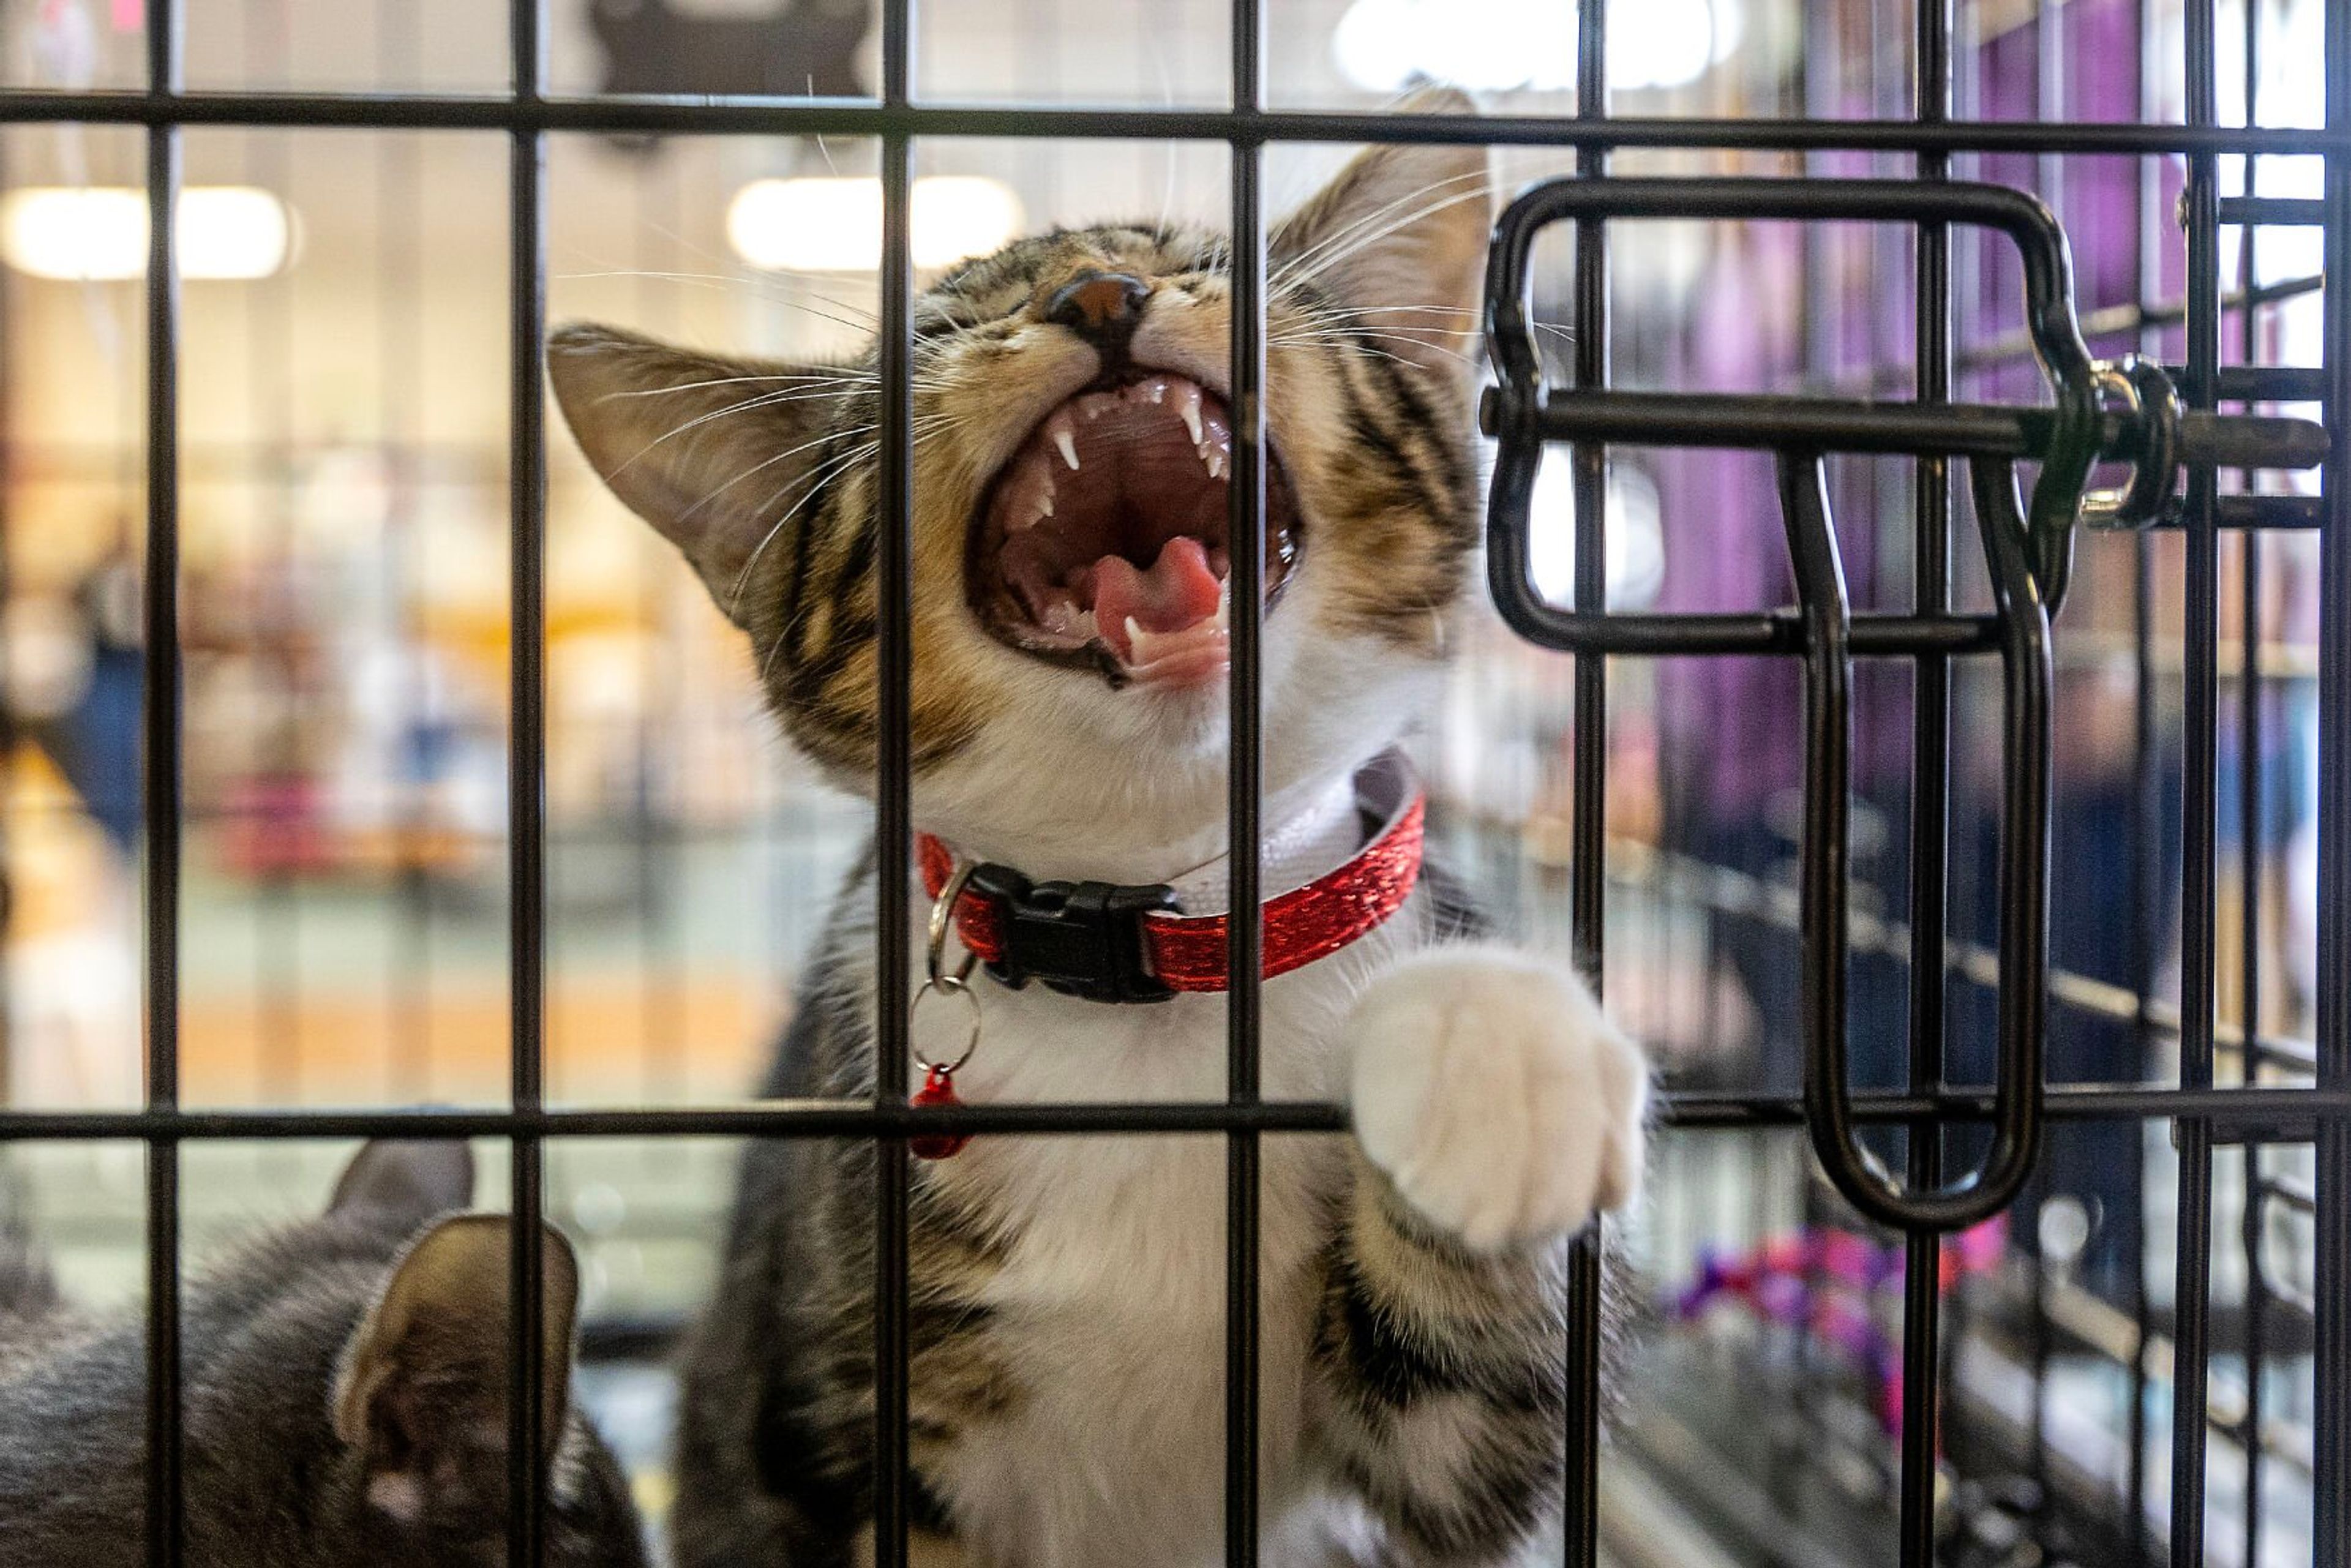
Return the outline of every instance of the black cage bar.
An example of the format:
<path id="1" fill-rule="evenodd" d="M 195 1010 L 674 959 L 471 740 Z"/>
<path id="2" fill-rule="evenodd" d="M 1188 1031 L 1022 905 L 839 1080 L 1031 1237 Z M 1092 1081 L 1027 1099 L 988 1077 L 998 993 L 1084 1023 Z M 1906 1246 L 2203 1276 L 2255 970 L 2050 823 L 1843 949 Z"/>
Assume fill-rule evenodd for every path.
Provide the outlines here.
<path id="1" fill-rule="evenodd" d="M 1541 187 L 1513 207 L 1499 229 L 1489 325 L 1500 384 L 1486 407 L 1502 444 L 1490 523 L 1492 586 L 1519 633 L 1573 656 L 1572 940 L 1597 984 L 1608 887 L 1608 669 L 1611 659 L 1774 653 L 1803 662 L 1810 716 L 1801 929 L 1809 1028 L 1803 1093 L 1668 1092 L 1660 1119 L 1689 1131 L 1801 1127 L 1838 1189 L 1901 1236 L 1899 1561 L 1936 1561 L 1936 1447 L 1952 1333 L 1937 1280 L 1941 1233 L 2006 1206 L 2024 1181 L 2043 1124 L 2168 1123 L 2179 1149 L 2169 1562 L 2205 1561 L 2214 1152 L 2243 1149 L 2247 1173 L 2246 1561 L 2260 1546 L 2263 1205 L 2293 1206 L 2315 1232 L 2311 1423 L 2314 1562 L 2351 1563 L 2351 455 L 2325 434 L 2351 418 L 2351 301 L 2325 289 L 2324 364 L 2266 371 L 2221 362 L 2224 313 L 2310 289 L 2256 284 L 2249 258 L 2263 225 L 2323 227 L 2328 277 L 2351 276 L 2351 5 L 2325 7 L 2326 115 L 2323 128 L 2263 128 L 2254 112 L 2256 6 L 2245 5 L 2247 125 L 2220 124 L 2216 0 L 2186 0 L 2186 124 L 1961 119 L 1955 89 L 1953 0 L 1918 0 L 1911 112 L 1905 119 L 1617 118 L 1608 111 L 1606 0 L 1580 0 L 1573 116 L 1475 120 L 1271 108 L 1265 73 L 1267 6 L 1234 0 L 1225 110 L 995 108 L 917 101 L 913 0 L 881 0 L 881 84 L 866 102 L 550 97 L 542 0 L 511 0 L 512 91 L 502 97 L 186 90 L 181 70 L 182 0 L 147 0 L 144 91 L 0 90 L 0 124 L 79 122 L 141 128 L 146 141 L 145 1105 L 141 1111 L 0 1113 L 0 1139 L 142 1139 L 146 1148 L 149 1560 L 180 1562 L 180 1152 L 185 1141 L 425 1134 L 507 1139 L 514 1152 L 512 1548 L 536 1562 L 542 1534 L 538 1449 L 542 1255 L 528 1225 L 544 1207 L 543 1145 L 551 1137 L 755 1135 L 872 1138 L 876 1145 L 876 1563 L 904 1563 L 907 1528 L 907 1136 L 917 1132 L 1221 1134 L 1228 1140 L 1226 1562 L 1257 1563 L 1258 1145 L 1264 1135 L 1347 1126 L 1340 1105 L 1267 1102 L 1259 1092 L 1259 929 L 1231 922 L 1225 1103 L 908 1106 L 913 143 L 920 137 L 1209 139 L 1230 150 L 1233 601 L 1257 604 L 1265 514 L 1264 153 L 1270 143 L 1419 140 L 1573 150 L 1573 177 Z M 476 130 L 508 139 L 511 280 L 510 1037 L 509 1109 L 414 1112 L 196 1111 L 180 1105 L 179 271 L 172 226 L 186 126 Z M 879 140 L 883 192 L 880 357 L 879 1074 L 872 1103 L 770 1103 L 726 1109 L 551 1109 L 546 1101 L 546 146 L 550 132 L 870 136 Z M 2047 1007 L 2085 1006 L 2041 945 L 2064 889 L 2049 887 L 2047 625 L 2086 504 L 2095 518 L 2139 528 L 2136 657 L 2139 676 L 2135 832 L 2144 860 L 2159 818 L 2152 801 L 2148 530 L 2186 536 L 2185 785 L 2181 815 L 2182 994 L 2176 1019 L 2156 1017 L 2153 915 L 2137 915 L 2136 997 L 2112 1003 L 2141 1033 L 2176 1036 L 2179 1086 L 2043 1082 L 2039 1041 Z M 1610 225 L 1646 217 L 1870 219 L 1915 234 L 1916 362 L 1905 401 L 1794 400 L 1618 392 L 1610 385 Z M 2261 528 L 2320 530 L 2319 894 L 2315 1051 L 2308 1087 L 2261 1082 L 2257 1009 L 2225 1040 L 2216 1022 L 2222 532 L 2241 533 L 2254 562 Z M 1604 604 L 1609 444 L 1750 446 L 1773 452 L 1800 607 L 1744 616 L 1619 615 Z M 1853 1090 L 1844 1077 L 1844 969 L 1857 919 L 1848 913 L 1845 684 L 1857 657 L 1907 660 L 1913 671 L 1907 1083 L 1903 1089 Z M 2168 374 L 2092 367 L 2064 271 L 2064 237 L 2031 198 L 1954 179 L 1954 159 L 1972 153 L 2184 155 L 2185 303 L 2171 316 L 2155 304 L 2144 239 L 2135 319 L 2117 324 L 2153 351 L 2160 327 L 2184 319 L 2186 362 Z M 2008 673 L 2004 923 L 1973 971 L 1945 921 L 1950 871 L 1953 673 L 1959 660 L 2000 658 Z M 2031 312 L 2010 357 L 2038 353 L 2052 402 L 2020 408 L 1957 402 L 1954 228 L 1989 222 L 2025 249 Z M 1912 608 L 1907 613 L 1854 613 L 1844 594 L 1819 465 L 1832 452 L 1916 457 Z M 1566 1561 L 1598 1559 L 1602 1253 L 1598 1225 L 1577 1241 L 1569 1277 Z M 1259 907 L 1261 779 L 1259 617 L 1233 628 L 1229 908 Z M 1579 516 L 1572 610 L 1541 601 L 1527 577 L 1527 493 L 1545 442 L 1568 447 Z M 1543 225 L 1575 225 L 1568 292 L 1578 329 L 1563 387 L 1546 384 L 1524 314 L 1528 248 Z M 1946 974 L 1988 972 L 2003 1009 L 2001 1071 L 1989 1090 L 1957 1086 L 1945 1059 Z M 1607 164 L 1625 149 L 1803 154 L 1803 178 L 1620 181 Z M 2220 161 L 2321 154 L 2325 194 L 2316 203 L 2220 195 Z M 2142 1290 L 2129 1357 L 2134 1399 L 2128 1531 L 2142 1561 L 2149 1307 Z M 1956 610 L 1951 534 L 1969 480 L 1997 607 Z M 2222 471 L 2319 467 L 2315 497 L 2221 495 Z M 1904 184 L 1810 178 L 1831 152 L 1912 159 Z M 2085 495 L 2095 458 L 2135 465 L 2161 505 Z M 2260 1152 L 2286 1142 L 2315 1148 L 2308 1189 L 2263 1175 Z M 1995 1147 L 1972 1176 L 1947 1159 L 1946 1131 L 1991 1125 Z M 2258 576 L 2249 569 L 2241 669 L 2248 691 L 2259 683 Z M 2222 412 L 2255 401 L 2322 401 L 2323 424 Z M 1855 1140 L 1860 1126 L 1906 1130 L 1899 1178 Z M 2252 863 L 2258 746 L 2245 745 L 2242 829 Z M 2222 231 L 2235 224 L 2248 263 L 2225 296 Z M 2247 990 L 2256 990 L 2259 911 L 2244 910 Z M 2215 1081 L 2215 1057 L 2232 1051 L 2246 1063 L 2241 1085 Z M 2139 217 L 2168 236 L 2142 176 Z M 2028 511 L 2014 464 L 2038 465 Z"/>

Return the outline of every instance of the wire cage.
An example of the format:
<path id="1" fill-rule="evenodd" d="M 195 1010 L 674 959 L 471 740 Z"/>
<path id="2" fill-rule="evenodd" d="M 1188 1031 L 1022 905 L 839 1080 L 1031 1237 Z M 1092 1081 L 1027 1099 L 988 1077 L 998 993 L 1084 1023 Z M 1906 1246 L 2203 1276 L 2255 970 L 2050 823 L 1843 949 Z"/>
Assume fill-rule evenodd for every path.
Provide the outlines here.
<path id="1" fill-rule="evenodd" d="M 872 10 L 871 97 L 820 97 L 817 65 L 752 81 L 716 74 L 763 20 L 687 67 L 590 91 L 552 66 L 546 0 L 512 0 L 484 56 L 511 71 L 366 89 L 259 79 L 191 88 L 187 0 L 145 0 L 141 68 L 0 90 L 0 125 L 107 129 L 143 168 L 141 474 L 115 477 L 141 507 L 136 797 L 112 807 L 141 867 L 143 1082 L 126 1109 L 0 1108 L 0 1140 L 142 1148 L 150 1560 L 180 1562 L 183 1157 L 193 1145 L 435 1134 L 497 1141 L 518 1217 L 553 1207 L 549 1147 L 628 1139 L 872 1138 L 879 1155 L 873 1478 L 877 1563 L 904 1563 L 907 1529 L 907 1159 L 911 1135 L 1216 1134 L 1228 1142 L 1225 1560 L 1258 1563 L 1259 1155 L 1268 1137 L 1343 1132 L 1343 1108 L 1259 1092 L 1260 930 L 1234 921 L 1225 1103 L 910 1107 L 908 927 L 877 920 L 881 1085 L 873 1103 L 702 1103 L 658 997 L 641 1030 L 643 1103 L 578 1104 L 550 1084 L 549 449 L 541 360 L 550 295 L 550 143 L 824 138 L 871 149 L 879 193 L 880 744 L 874 821 L 885 915 L 914 871 L 908 804 L 915 180 L 924 143 L 1223 147 L 1232 239 L 1233 538 L 1263 539 L 1269 158 L 1286 148 L 1428 138 L 1500 148 L 1541 176 L 1503 213 L 1482 322 L 1496 446 L 1486 547 L 1500 659 L 1542 652 L 1484 717 L 1557 757 L 1562 787 L 1504 830 L 1466 793 L 1436 828 L 1479 872 L 1507 919 L 1572 951 L 1645 1018 L 1672 984 L 1626 976 L 1615 955 L 1680 955 L 1700 1034 L 1737 1029 L 1721 998 L 1761 995 L 1752 1073 L 1668 1071 L 1653 1209 L 1632 1239 L 1698 1332 L 1639 1362 L 1618 1444 L 1654 1484 L 1614 1488 L 1603 1448 L 1601 1260 L 1627 1237 L 1595 1226 L 1571 1270 L 1566 1561 L 1701 1561 L 1669 1544 L 1685 1527 L 1737 1562 L 2351 1563 L 2351 945 L 2336 893 L 2351 852 L 2351 472 L 2329 434 L 2351 407 L 2351 8 L 2248 0 L 1961 6 L 1803 1 L 1774 26 L 1807 60 L 1866 57 L 1887 38 L 1902 78 L 1804 72 L 1788 112 L 1615 112 L 1624 7 L 1578 0 L 1543 11 L 1573 111 L 1432 118 L 1295 105 L 1270 73 L 1282 7 L 1236 0 L 1204 17 L 1229 99 L 1214 108 L 951 101 L 923 90 L 914 0 Z M 390 488 L 469 485 L 506 507 L 503 1083 L 463 1110 L 216 1107 L 185 1093 L 189 658 L 204 608 L 185 591 L 182 499 L 203 477 L 183 404 L 183 144 L 213 131 L 470 134 L 503 141 L 507 447 L 500 474 L 423 475 L 431 443 L 411 429 Z M 1695 390 L 1693 333 L 1616 287 L 1667 251 L 1633 249 L 1659 224 L 1737 226 L 1801 281 L 1787 362 L 1764 391 Z M 1622 720 L 1729 690 L 1708 672 L 1769 666 L 1794 796 L 1757 806 L 1731 834 L 1706 806 L 1710 787 L 1657 743 L 1645 770 Z M 1648 527 L 1703 550 L 1771 552 L 1794 609 L 1772 601 L 1626 606 L 1625 472 L 1648 475 Z M 539 1561 L 542 1251 L 517 1225 L 512 1324 L 510 1561 Z M 429 1097 L 402 980 L 437 951 L 430 856 L 399 851 L 392 867 L 413 915 L 390 1008 L 394 1101 Z M 1238 846 L 1261 827 L 1259 625 L 1234 622 L 1229 832 Z M 693 851 L 691 829 L 646 806 L 612 831 L 668 965 L 683 964 L 664 866 Z M 1746 510 L 1694 518 L 1671 455 L 1741 453 L 1768 477 Z M 2116 677 L 2119 719 L 2096 788 L 2083 788 L 2066 682 Z M 411 403 L 423 379 L 423 305 L 395 301 L 373 363 Z M 613 1313 L 587 1326 L 586 1354 L 611 1363 L 657 1356 L 675 1325 Z M 2316 60 L 2318 123 L 2270 114 L 2265 62 Z M 399 213 L 430 198 L 422 155 L 384 142 L 379 191 Z M 295 853 L 265 831 L 261 885 L 282 914 Z M 2085 1216 L 2058 1172 L 2127 1165 Z M 423 262 L 413 225 L 386 221 L 388 275 Z M 1260 903 L 1257 857 L 1231 860 L 1230 908 Z M 1893 286 L 1856 326 L 1834 280 Z M 2092 877 L 2067 843 L 2095 828 L 2118 846 Z M 1233 551 L 1234 600 L 1252 601 L 1262 551 Z M 0 363 L 0 414 L 38 394 Z M 2316 894 L 2290 939 L 2283 877 Z M 824 843 L 853 831 L 838 810 L 799 825 Z M 2280 320 L 2300 319 L 2305 360 L 2282 359 Z M 264 358 L 285 344 L 265 314 L 247 323 Z M 293 1055 L 260 1064 L 264 1082 L 291 1078 Z"/>

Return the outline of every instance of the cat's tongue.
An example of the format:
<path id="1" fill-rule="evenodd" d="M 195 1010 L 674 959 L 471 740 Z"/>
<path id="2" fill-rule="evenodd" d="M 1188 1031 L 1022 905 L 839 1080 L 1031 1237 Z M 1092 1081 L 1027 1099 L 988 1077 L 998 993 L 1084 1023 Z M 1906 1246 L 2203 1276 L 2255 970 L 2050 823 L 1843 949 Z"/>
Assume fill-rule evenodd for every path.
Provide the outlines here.
<path id="1" fill-rule="evenodd" d="M 1221 615 L 1225 586 L 1211 566 L 1203 541 L 1188 535 L 1169 538 L 1148 570 L 1141 570 L 1118 554 L 1102 557 L 1092 570 L 1092 609 L 1100 639 L 1134 675 L 1155 679 L 1189 679 L 1222 668 L 1227 653 L 1226 631 Z"/>

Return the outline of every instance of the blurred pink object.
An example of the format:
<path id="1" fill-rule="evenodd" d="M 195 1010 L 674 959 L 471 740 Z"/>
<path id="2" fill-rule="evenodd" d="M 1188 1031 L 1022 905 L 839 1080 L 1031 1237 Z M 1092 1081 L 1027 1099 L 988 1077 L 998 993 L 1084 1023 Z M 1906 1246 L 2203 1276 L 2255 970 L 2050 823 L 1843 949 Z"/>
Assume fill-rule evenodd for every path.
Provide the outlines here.
<path id="1" fill-rule="evenodd" d="M 1898 1431 L 1904 1412 L 1898 1330 L 1904 1251 L 1840 1229 L 1809 1227 L 1793 1236 L 1767 1239 L 1743 1253 L 1703 1251 L 1697 1278 L 1676 1304 L 1677 1315 L 1687 1322 L 1722 1301 L 1735 1301 L 1766 1322 L 1796 1327 L 1859 1364 L 1873 1380 L 1876 1411 L 1886 1431 Z M 1943 1241 L 1939 1249 L 1938 1289 L 1947 1292 L 1962 1279 L 1996 1269 L 2006 1247 L 2007 1219 L 2003 1214 Z"/>

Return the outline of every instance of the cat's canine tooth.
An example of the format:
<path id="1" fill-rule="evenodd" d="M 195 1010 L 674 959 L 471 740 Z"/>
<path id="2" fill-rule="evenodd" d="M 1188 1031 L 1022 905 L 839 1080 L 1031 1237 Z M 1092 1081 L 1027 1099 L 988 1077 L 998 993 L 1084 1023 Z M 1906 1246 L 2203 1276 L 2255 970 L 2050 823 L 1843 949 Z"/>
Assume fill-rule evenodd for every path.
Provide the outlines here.
<path id="1" fill-rule="evenodd" d="M 1074 439 L 1074 424 L 1067 407 L 1055 412 L 1046 422 L 1044 433 L 1057 449 L 1070 470 L 1073 472 L 1081 469 Z"/>
<path id="2" fill-rule="evenodd" d="M 1204 428 L 1202 421 L 1202 392 L 1196 383 L 1185 382 L 1176 388 L 1176 412 L 1183 422 L 1196 448 L 1201 445 L 1204 439 Z"/>

